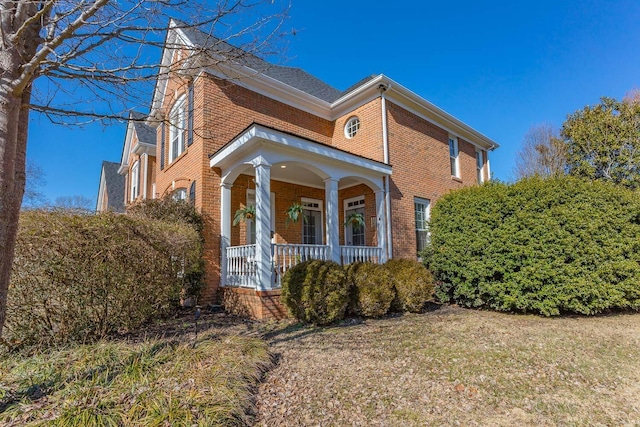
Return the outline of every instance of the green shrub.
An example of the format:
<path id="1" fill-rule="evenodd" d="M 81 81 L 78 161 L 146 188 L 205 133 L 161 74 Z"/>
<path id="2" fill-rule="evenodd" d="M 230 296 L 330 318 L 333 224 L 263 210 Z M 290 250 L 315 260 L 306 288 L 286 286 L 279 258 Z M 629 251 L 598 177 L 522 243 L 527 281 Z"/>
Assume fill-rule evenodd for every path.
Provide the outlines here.
<path id="1" fill-rule="evenodd" d="M 315 261 L 303 262 L 289 269 L 283 278 L 281 300 L 295 318 L 304 322 L 320 325 L 329 324 L 343 318 L 349 301 L 349 291 L 345 271 L 339 264 L 328 261 Z"/>
<path id="2" fill-rule="evenodd" d="M 172 313 L 176 308 L 188 273 L 200 267 L 201 239 L 192 227 L 182 224 L 144 219 L 110 213 L 85 215 L 62 211 L 28 211 L 21 214 L 7 308 L 6 339 L 19 345 L 48 346 L 61 343 L 90 341 L 115 332 L 122 332 L 137 328 L 150 319 Z"/>
<path id="3" fill-rule="evenodd" d="M 362 263 L 348 268 L 349 272 L 349 279 L 355 290 L 355 295 L 354 304 L 352 304 L 354 314 L 370 317 L 379 317 L 384 315 L 388 312 L 395 295 L 393 280 L 390 272 L 385 266 L 371 263 Z"/>
<path id="4" fill-rule="evenodd" d="M 495 183 L 459 190 L 440 199 L 433 209 L 430 227 L 432 247 L 424 256 L 427 266 L 431 268 L 438 282 L 437 297 L 443 301 L 451 301 L 467 307 L 487 307 L 502 311 L 532 312 L 547 315 L 566 313 L 594 314 L 613 309 L 640 309 L 640 199 L 638 193 L 608 184 L 564 177 L 550 179 L 530 178 L 511 185 Z"/>
<path id="5" fill-rule="evenodd" d="M 393 310 L 404 312 L 421 312 L 428 300 L 432 299 L 434 291 L 434 283 L 432 274 L 419 262 L 415 260 L 403 259 L 391 259 L 385 265 L 390 272 L 392 277 L 396 293 L 396 297 L 392 304 Z"/>

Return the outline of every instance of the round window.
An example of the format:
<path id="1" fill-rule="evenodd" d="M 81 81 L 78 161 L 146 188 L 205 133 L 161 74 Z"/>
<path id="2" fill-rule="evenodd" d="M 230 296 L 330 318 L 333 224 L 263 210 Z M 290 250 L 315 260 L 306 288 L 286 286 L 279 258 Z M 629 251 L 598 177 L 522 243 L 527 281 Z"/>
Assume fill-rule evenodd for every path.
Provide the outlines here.
<path id="1" fill-rule="evenodd" d="M 345 132 L 345 137 L 349 139 L 353 138 L 358 132 L 360 127 L 360 121 L 358 117 L 354 116 L 350 118 L 349 118 L 345 125 L 344 134 Z"/>

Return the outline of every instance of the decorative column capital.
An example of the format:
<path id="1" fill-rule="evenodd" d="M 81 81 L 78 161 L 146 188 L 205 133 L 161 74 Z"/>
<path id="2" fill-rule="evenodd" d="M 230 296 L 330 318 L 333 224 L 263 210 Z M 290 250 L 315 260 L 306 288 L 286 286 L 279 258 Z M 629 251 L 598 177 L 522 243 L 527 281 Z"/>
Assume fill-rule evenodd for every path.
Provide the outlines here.
<path id="1" fill-rule="evenodd" d="M 248 163 L 252 165 L 254 168 L 263 167 L 267 167 L 269 168 L 273 165 L 267 161 L 261 154 L 250 161 Z"/>

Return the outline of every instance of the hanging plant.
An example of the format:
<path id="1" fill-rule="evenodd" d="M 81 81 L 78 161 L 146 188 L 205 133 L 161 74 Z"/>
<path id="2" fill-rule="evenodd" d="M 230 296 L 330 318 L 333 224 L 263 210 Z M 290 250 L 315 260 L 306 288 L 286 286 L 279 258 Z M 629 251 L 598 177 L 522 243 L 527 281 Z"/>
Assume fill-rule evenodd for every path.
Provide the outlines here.
<path id="1" fill-rule="evenodd" d="M 351 212 L 346 218 L 345 223 L 345 227 L 351 225 L 358 227 L 363 227 L 365 226 L 365 222 L 364 215 L 360 213 L 355 212 Z"/>
<path id="2" fill-rule="evenodd" d="M 298 202 L 294 202 L 285 212 L 287 217 L 285 223 L 286 227 L 288 227 L 290 223 L 294 223 L 294 224 L 298 222 L 301 217 L 305 223 L 307 219 L 304 213 L 304 209 L 302 205 Z"/>
<path id="3" fill-rule="evenodd" d="M 254 218 L 256 214 L 255 205 L 249 205 L 239 209 L 235 212 L 233 222 L 233 226 L 237 225 L 242 221 L 250 220 Z"/>

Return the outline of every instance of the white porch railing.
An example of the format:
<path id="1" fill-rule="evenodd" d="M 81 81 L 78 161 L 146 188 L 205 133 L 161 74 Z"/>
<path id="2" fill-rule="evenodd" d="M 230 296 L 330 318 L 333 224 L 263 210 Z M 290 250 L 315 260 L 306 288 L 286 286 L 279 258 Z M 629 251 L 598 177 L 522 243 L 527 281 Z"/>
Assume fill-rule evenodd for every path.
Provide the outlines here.
<path id="1" fill-rule="evenodd" d="M 329 247 L 325 245 L 293 244 L 272 244 L 272 262 L 274 274 L 273 281 L 274 287 L 280 287 L 282 278 L 288 269 L 303 261 L 312 260 L 328 260 Z"/>
<path id="2" fill-rule="evenodd" d="M 255 287 L 256 283 L 256 265 L 255 261 L 256 245 L 232 246 L 226 248 L 226 265 L 227 269 L 226 286 Z"/>
<path id="3" fill-rule="evenodd" d="M 271 262 L 273 270 L 271 287 L 280 288 L 282 278 L 288 269 L 303 261 L 312 260 L 329 260 L 329 247 L 325 245 L 291 244 L 271 244 Z M 255 255 L 256 251 L 255 245 L 226 247 L 226 264 L 227 270 L 225 282 L 226 286 L 234 286 L 255 288 L 257 284 L 256 263 Z M 344 265 L 356 262 L 367 262 L 380 263 L 382 258 L 382 251 L 381 247 L 357 246 L 340 246 L 341 262 Z"/>
<path id="4" fill-rule="evenodd" d="M 344 265 L 350 264 L 356 262 L 365 262 L 380 263 L 382 258 L 382 248 L 370 246 L 340 246 L 341 258 L 341 263 Z"/>

